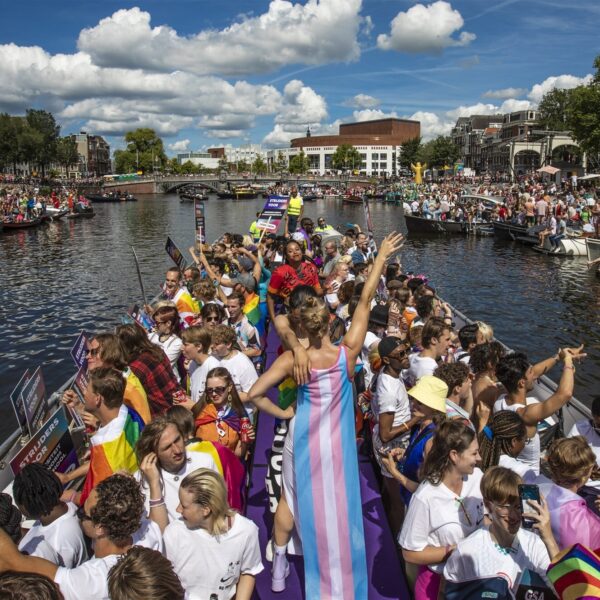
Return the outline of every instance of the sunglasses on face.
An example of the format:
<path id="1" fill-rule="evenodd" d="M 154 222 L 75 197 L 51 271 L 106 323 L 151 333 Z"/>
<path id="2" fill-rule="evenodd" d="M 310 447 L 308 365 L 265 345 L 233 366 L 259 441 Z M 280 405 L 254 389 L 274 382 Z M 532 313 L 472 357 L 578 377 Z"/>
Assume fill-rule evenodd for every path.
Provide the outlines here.
<path id="1" fill-rule="evenodd" d="M 205 388 L 205 393 L 206 391 L 207 396 L 218 395 L 222 395 L 227 389 L 227 387 L 223 386 L 217 386 L 219 387 L 214 387 L 210 388 L 210 387 Z"/>
<path id="2" fill-rule="evenodd" d="M 216 316 L 210 316 L 205 319 L 206 322 L 218 322 L 219 320 L 220 319 Z"/>
<path id="3" fill-rule="evenodd" d="M 86 355 L 88 355 L 92 357 L 94 357 L 98 356 L 100 349 L 101 348 L 94 348 L 92 349 L 87 349 Z"/>

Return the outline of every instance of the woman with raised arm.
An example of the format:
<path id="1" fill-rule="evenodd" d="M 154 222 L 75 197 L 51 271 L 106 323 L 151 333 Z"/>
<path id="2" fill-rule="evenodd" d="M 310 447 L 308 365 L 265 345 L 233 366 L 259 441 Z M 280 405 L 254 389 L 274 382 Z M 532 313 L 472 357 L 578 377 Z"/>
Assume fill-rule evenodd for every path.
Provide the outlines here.
<path id="1" fill-rule="evenodd" d="M 307 298 L 301 309 L 301 319 L 310 342 L 307 350 L 310 366 L 309 379 L 298 388 L 296 414 L 291 422 L 283 454 L 283 494 L 275 516 L 272 585 L 273 591 L 283 591 L 289 569 L 285 553 L 295 522 L 302 542 L 304 556 L 306 597 L 366 598 L 368 582 L 354 425 L 353 373 L 367 330 L 370 306 L 386 262 L 401 247 L 402 235 L 392 233 L 384 240 L 357 305 L 352 323 L 340 346 L 334 346 L 329 337 L 329 311 L 321 298 Z M 253 386 L 247 396 L 260 408 L 279 417 L 283 411 L 263 397 L 270 388 L 294 373 L 294 354 L 290 350 L 281 355 Z"/>

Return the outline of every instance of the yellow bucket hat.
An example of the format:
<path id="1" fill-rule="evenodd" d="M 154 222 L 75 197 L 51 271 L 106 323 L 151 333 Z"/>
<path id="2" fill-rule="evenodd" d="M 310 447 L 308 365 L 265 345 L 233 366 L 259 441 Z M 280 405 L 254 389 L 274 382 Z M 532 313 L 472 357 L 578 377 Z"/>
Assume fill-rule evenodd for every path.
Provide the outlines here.
<path id="1" fill-rule="evenodd" d="M 417 382 L 415 386 L 408 390 L 408 394 L 421 403 L 439 412 L 446 413 L 446 399 L 448 395 L 448 385 L 442 380 L 432 375 L 423 375 Z"/>

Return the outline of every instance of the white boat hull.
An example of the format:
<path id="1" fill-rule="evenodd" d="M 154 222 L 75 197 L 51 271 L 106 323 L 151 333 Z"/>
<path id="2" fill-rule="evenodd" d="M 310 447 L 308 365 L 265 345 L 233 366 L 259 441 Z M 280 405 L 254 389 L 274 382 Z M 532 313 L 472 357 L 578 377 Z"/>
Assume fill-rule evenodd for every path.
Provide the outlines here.
<path id="1" fill-rule="evenodd" d="M 561 240 L 559 245 L 558 250 L 554 250 L 547 236 L 544 241 L 543 247 L 535 246 L 534 249 L 540 251 L 544 251 L 550 254 L 560 256 L 587 256 L 586 238 L 582 237 L 566 237 Z"/>

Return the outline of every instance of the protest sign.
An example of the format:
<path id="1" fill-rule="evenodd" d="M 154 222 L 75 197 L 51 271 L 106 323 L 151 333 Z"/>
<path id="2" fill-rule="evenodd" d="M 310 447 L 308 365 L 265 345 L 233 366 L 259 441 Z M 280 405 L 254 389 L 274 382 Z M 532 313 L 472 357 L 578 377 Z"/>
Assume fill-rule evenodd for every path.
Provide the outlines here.
<path id="1" fill-rule="evenodd" d="M 289 196 L 268 196 L 267 200 L 261 213 L 257 221 L 257 229 L 264 230 L 268 233 L 274 233 L 276 232 L 287 209 L 289 202 Z"/>
<path id="2" fill-rule="evenodd" d="M 29 435 L 32 436 L 36 433 L 42 423 L 48 409 L 46 399 L 46 392 L 41 367 L 38 367 L 22 389 L 21 396 L 25 411 Z"/>
<path id="3" fill-rule="evenodd" d="M 80 368 L 84 367 L 87 368 L 87 351 L 88 335 L 86 331 L 81 331 L 75 343 L 71 349 L 70 353 L 77 367 Z"/>
<path id="4" fill-rule="evenodd" d="M 186 261 L 183 255 L 175 243 L 168 237 L 166 242 L 165 249 L 168 254 L 179 268 L 181 270 L 185 270 Z"/>
<path id="5" fill-rule="evenodd" d="M 205 229 L 205 206 L 203 201 L 195 199 L 194 204 L 195 218 L 196 240 L 199 244 L 203 244 L 206 240 Z"/>
<path id="6" fill-rule="evenodd" d="M 22 397 L 21 396 L 23 389 L 31 377 L 31 373 L 29 369 L 27 369 L 10 395 L 10 400 L 16 415 L 17 420 L 22 433 L 25 434 L 27 431 L 27 417 Z"/>
<path id="7" fill-rule="evenodd" d="M 38 431 L 9 463 L 15 476 L 27 465 L 36 462 L 46 466 L 53 471 L 66 472 L 77 465 L 77 454 L 68 427 L 68 421 L 64 409 L 61 405 L 51 416 Z"/>
<path id="8" fill-rule="evenodd" d="M 155 324 L 152 318 L 141 308 L 137 305 L 134 305 L 130 310 L 128 314 L 132 317 L 133 320 L 143 327 L 148 331 L 151 331 Z"/>

